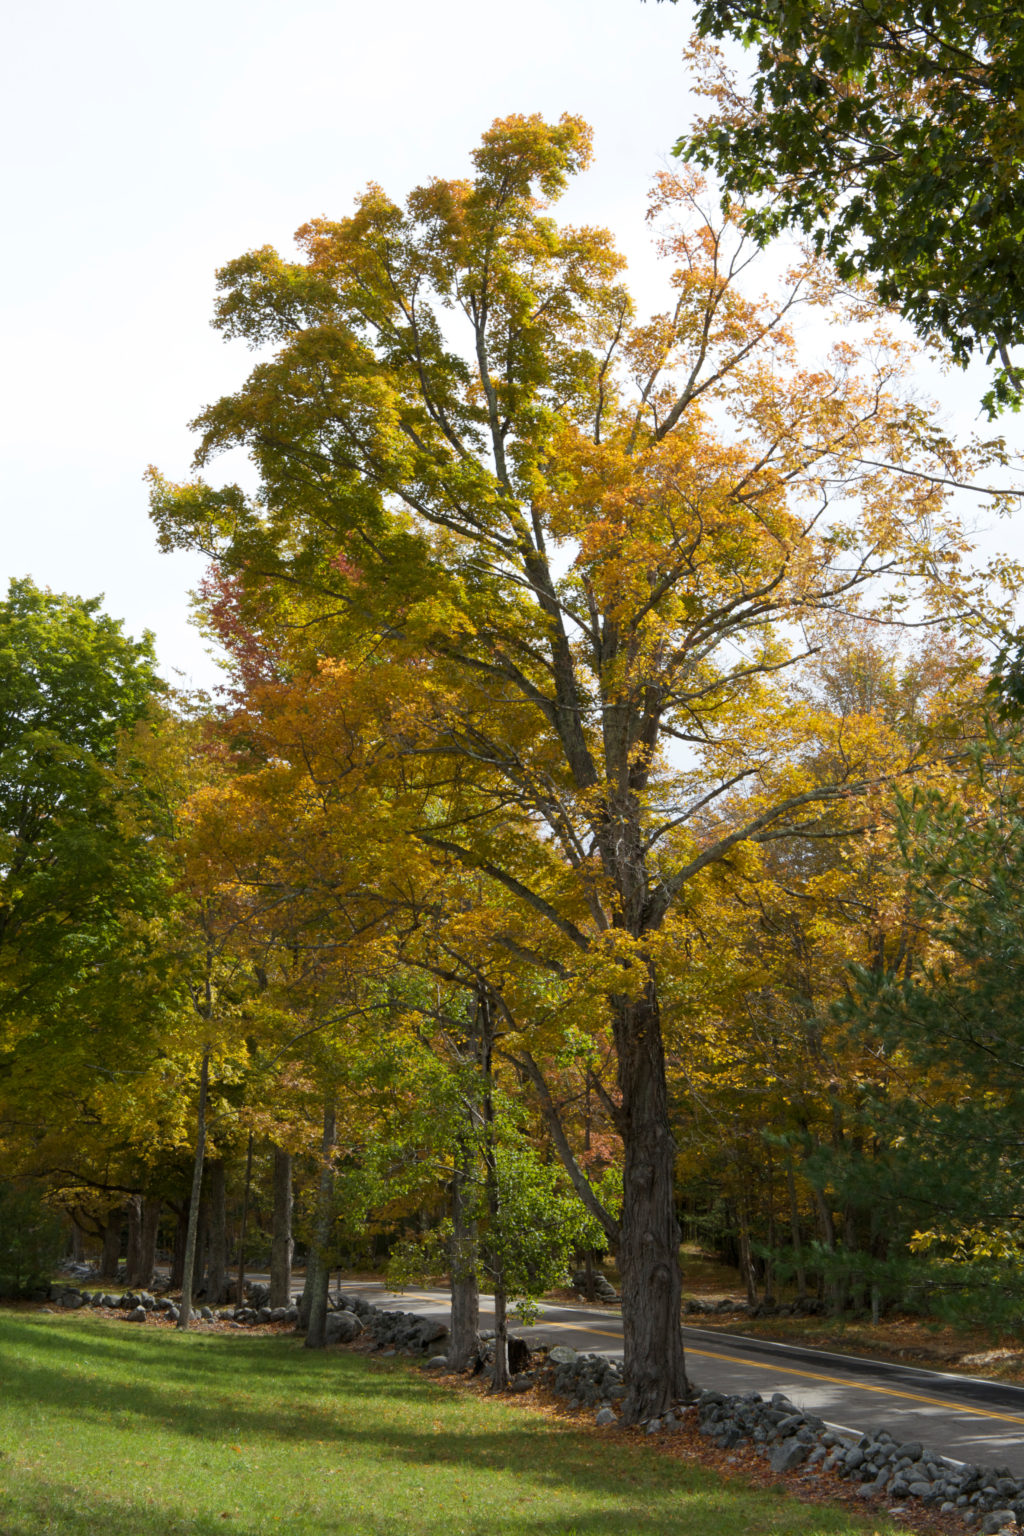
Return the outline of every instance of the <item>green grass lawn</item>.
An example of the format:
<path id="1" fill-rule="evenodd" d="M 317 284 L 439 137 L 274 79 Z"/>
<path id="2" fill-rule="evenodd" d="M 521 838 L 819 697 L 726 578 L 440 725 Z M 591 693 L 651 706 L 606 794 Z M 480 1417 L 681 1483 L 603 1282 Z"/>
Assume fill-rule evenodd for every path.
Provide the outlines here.
<path id="1" fill-rule="evenodd" d="M 452 1391 L 401 1362 L 303 1350 L 291 1336 L 259 1338 L 195 1334 L 88 1319 L 0 1312 L 0 1536 L 173 1536 L 231 1531 L 257 1536 L 673 1536 L 862 1535 L 873 1528 L 840 1511 L 796 1503 L 778 1491 L 756 1493 L 692 1469 L 629 1437 L 602 1441 L 519 1407 Z"/>

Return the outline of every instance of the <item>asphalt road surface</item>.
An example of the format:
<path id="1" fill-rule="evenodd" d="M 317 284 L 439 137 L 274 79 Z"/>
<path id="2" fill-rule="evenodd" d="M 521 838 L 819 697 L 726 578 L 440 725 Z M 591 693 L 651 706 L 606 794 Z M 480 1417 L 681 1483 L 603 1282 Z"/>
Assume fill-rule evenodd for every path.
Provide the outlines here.
<path id="1" fill-rule="evenodd" d="M 921 1440 L 928 1447 L 956 1460 L 1008 1466 L 1014 1476 L 1024 1476 L 1024 1389 L 1000 1383 L 866 1360 L 689 1327 L 684 1329 L 689 1375 L 698 1385 L 732 1393 L 756 1390 L 766 1396 L 781 1390 L 799 1407 L 816 1413 L 834 1425 L 859 1432 L 884 1427 L 901 1440 Z M 534 1343 L 564 1343 L 580 1351 L 597 1351 L 614 1357 L 622 1355 L 622 1322 L 617 1310 L 544 1305 L 536 1326 L 513 1330 Z M 448 1318 L 448 1292 L 423 1290 L 398 1295 L 373 1284 L 344 1284 L 345 1293 L 360 1295 L 377 1306 Z M 493 1316 L 489 1297 L 481 1297 L 481 1320 L 485 1328 Z"/>

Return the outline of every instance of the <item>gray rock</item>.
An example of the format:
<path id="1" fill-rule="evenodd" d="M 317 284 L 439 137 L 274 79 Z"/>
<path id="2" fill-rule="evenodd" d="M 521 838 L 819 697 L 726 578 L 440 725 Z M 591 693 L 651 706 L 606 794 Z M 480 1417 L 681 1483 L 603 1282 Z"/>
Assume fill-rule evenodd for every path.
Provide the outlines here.
<path id="1" fill-rule="evenodd" d="M 446 1371 L 449 1366 L 448 1356 L 442 1355 L 436 1355 L 427 1360 L 424 1369 L 431 1370 Z"/>
<path id="2" fill-rule="evenodd" d="M 595 1422 L 598 1426 L 605 1427 L 614 1425 L 618 1423 L 618 1417 L 611 1408 L 601 1408 L 596 1416 Z"/>
<path id="3" fill-rule="evenodd" d="M 328 1313 L 326 1320 L 325 1335 L 327 1344 L 350 1343 L 363 1332 L 363 1324 L 353 1312 L 346 1311 Z"/>
<path id="4" fill-rule="evenodd" d="M 660 1418 L 653 1418 L 647 1422 L 645 1429 L 647 1434 L 652 1434 L 660 1432 L 662 1425 Z"/>
<path id="5" fill-rule="evenodd" d="M 534 1384 L 534 1379 L 532 1375 L 525 1373 L 517 1373 L 511 1379 L 509 1383 L 509 1390 L 516 1393 L 520 1393 L 529 1390 Z"/>
<path id="6" fill-rule="evenodd" d="M 563 1365 L 575 1364 L 580 1358 L 577 1352 L 568 1346 L 558 1345 L 549 1351 L 549 1360 L 556 1365 Z"/>
<path id="7" fill-rule="evenodd" d="M 1013 1530 L 1017 1530 L 1017 1523 L 1015 1513 L 1010 1509 L 997 1509 L 983 1517 L 981 1525 L 982 1536 L 992 1536 L 1006 1528 Z"/>
<path id="8" fill-rule="evenodd" d="M 139 1305 L 128 1312 L 125 1321 L 135 1323 L 145 1323 L 147 1319 L 147 1311 L 143 1306 Z"/>
<path id="9" fill-rule="evenodd" d="M 807 1459 L 808 1453 L 808 1447 L 794 1437 L 781 1444 L 772 1451 L 769 1462 L 772 1471 L 776 1473 L 786 1473 Z"/>
<path id="10" fill-rule="evenodd" d="M 59 1299 L 59 1304 L 62 1308 L 71 1310 L 81 1308 L 86 1304 L 83 1295 L 77 1291 L 69 1290 L 62 1293 Z"/>

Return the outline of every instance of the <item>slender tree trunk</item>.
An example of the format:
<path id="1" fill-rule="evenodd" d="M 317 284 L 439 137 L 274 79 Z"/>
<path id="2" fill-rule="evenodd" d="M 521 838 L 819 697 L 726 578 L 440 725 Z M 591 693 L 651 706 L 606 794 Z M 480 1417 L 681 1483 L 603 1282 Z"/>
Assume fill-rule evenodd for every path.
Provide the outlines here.
<path id="1" fill-rule="evenodd" d="M 209 1164 L 208 1199 L 210 1218 L 210 1234 L 209 1263 L 207 1281 L 207 1299 L 210 1306 L 219 1306 L 224 1302 L 227 1291 L 228 1252 L 226 1198 L 226 1171 L 223 1159 L 219 1158 Z"/>
<path id="2" fill-rule="evenodd" d="M 740 1266 L 744 1280 L 748 1305 L 755 1306 L 758 1300 L 756 1275 L 754 1266 L 751 1242 L 748 1209 L 745 1193 L 741 1191 L 737 1204 L 739 1231 Z"/>
<path id="3" fill-rule="evenodd" d="M 142 1206 L 141 1196 L 137 1194 L 130 1196 L 126 1206 L 128 1230 L 126 1264 L 126 1283 L 133 1287 L 145 1284 L 140 1278 L 141 1260 L 141 1228 Z"/>
<path id="4" fill-rule="evenodd" d="M 245 1300 L 246 1267 L 245 1250 L 250 1193 L 254 1134 L 250 1131 L 248 1139 L 238 1253 L 238 1266 L 236 1288 L 236 1297 L 237 1305 L 242 1306 Z"/>
<path id="5" fill-rule="evenodd" d="M 623 1421 L 633 1424 L 661 1416 L 688 1394 L 681 1325 L 680 1233 L 674 1207 L 674 1168 L 676 1149 L 669 1124 L 664 1056 L 659 1010 L 653 980 L 638 999 L 613 998 L 624 1148 L 624 1188 L 618 1261 L 622 1277 L 622 1306 L 626 1397 L 623 1407 Z"/>
<path id="6" fill-rule="evenodd" d="M 290 1154 L 276 1146 L 273 1150 L 273 1228 L 270 1267 L 270 1283 L 269 1306 L 274 1307 L 288 1307 L 291 1302 L 291 1273 L 294 1244 L 292 1234 L 293 1191 L 292 1186 L 292 1159 Z"/>
<path id="7" fill-rule="evenodd" d="M 792 1159 L 787 1157 L 787 1181 L 790 1211 L 790 1224 L 798 1298 L 804 1298 L 807 1292 L 806 1285 L 806 1273 L 803 1261 L 802 1237 L 795 1178 Z"/>
<path id="8" fill-rule="evenodd" d="M 142 1207 L 138 1251 L 138 1275 L 136 1283 L 146 1289 L 153 1285 L 156 1267 L 156 1253 L 159 1225 L 162 1208 L 162 1203 L 158 1198 L 144 1197 Z"/>
<path id="9" fill-rule="evenodd" d="M 461 1137 L 456 1148 L 452 1187 L 452 1236 L 450 1248 L 451 1328 L 448 1362 L 451 1369 L 457 1371 L 467 1370 L 478 1351 L 479 1307 L 477 1225 L 472 1215 L 472 1149 L 467 1137 Z"/>
<path id="10" fill-rule="evenodd" d="M 197 1135 L 183 1268 L 181 1302 L 176 1326 L 180 1331 L 188 1328 L 192 1310 L 192 1293 L 206 1136 L 206 1109 L 209 1079 L 210 1047 L 206 1046 L 203 1051 L 197 1113 Z"/>
<path id="11" fill-rule="evenodd" d="M 185 1253 L 189 1213 L 189 1201 L 187 1195 L 180 1207 L 175 1209 L 176 1221 L 169 1282 L 169 1289 L 180 1290 L 183 1282 Z"/>
<path id="12" fill-rule="evenodd" d="M 102 1254 L 99 1275 L 101 1279 L 111 1281 L 116 1279 L 120 1258 L 121 1238 L 124 1212 L 120 1209 L 109 1211 L 104 1228 Z"/>
<path id="13" fill-rule="evenodd" d="M 503 1278 L 499 1276 L 496 1280 L 494 1286 L 495 1348 L 495 1360 L 493 1386 L 495 1392 L 506 1391 L 509 1384 L 507 1295 Z"/>
<path id="14" fill-rule="evenodd" d="M 333 1220 L 333 1156 L 336 1138 L 336 1108 L 333 1100 L 329 1099 L 325 1101 L 321 1158 L 314 1240 L 316 1263 L 314 1278 L 310 1290 L 309 1314 L 305 1342 L 306 1348 L 324 1348 L 326 1343 L 326 1321 L 330 1271 L 328 1248 Z"/>

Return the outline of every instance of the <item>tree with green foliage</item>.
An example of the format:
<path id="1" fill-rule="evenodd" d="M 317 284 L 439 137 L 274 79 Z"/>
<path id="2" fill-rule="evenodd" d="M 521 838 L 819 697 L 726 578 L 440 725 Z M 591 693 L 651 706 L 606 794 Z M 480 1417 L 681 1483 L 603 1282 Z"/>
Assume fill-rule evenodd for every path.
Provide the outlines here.
<path id="1" fill-rule="evenodd" d="M 7 598 L 0 605 L 0 991 L 5 1019 L 56 1007 L 66 989 L 78 983 L 102 962 L 117 922 L 116 907 L 133 875 L 137 846 L 118 823 L 117 808 L 125 788 L 114 772 L 122 734 L 140 720 L 157 685 L 151 637 L 136 642 L 123 635 L 121 624 L 100 612 L 100 601 L 47 592 L 26 579 L 12 581 Z"/>
<path id="2" fill-rule="evenodd" d="M 963 366 L 979 351 L 999 361 L 986 402 L 991 412 L 1020 402 L 1024 372 L 1010 352 L 1024 341 L 1024 39 L 1018 7 L 1001 0 L 709 0 L 699 0 L 696 25 L 703 38 L 733 38 L 758 51 L 750 97 L 720 76 L 714 88 L 718 109 L 680 142 L 676 152 L 713 166 L 727 189 L 745 199 L 767 195 L 750 220 L 764 239 L 791 225 L 809 234 L 845 275 L 871 278 L 884 301 L 897 304 L 922 336 L 939 335 Z"/>
<path id="3" fill-rule="evenodd" d="M 921 942 L 888 965 L 856 969 L 856 987 L 840 1012 L 849 1037 L 870 1050 L 876 1064 L 861 1083 L 861 1121 L 877 1152 L 874 1159 L 835 1157 L 827 1171 L 834 1182 L 868 1193 L 886 1229 L 926 1256 L 916 1282 L 933 1288 L 937 1309 L 1023 1325 L 1024 1293 L 1018 1278 L 1024 1240 L 1024 816 L 1021 812 L 1024 760 L 1019 741 L 993 731 L 955 797 L 925 788 L 900 804 L 899 836 Z"/>

